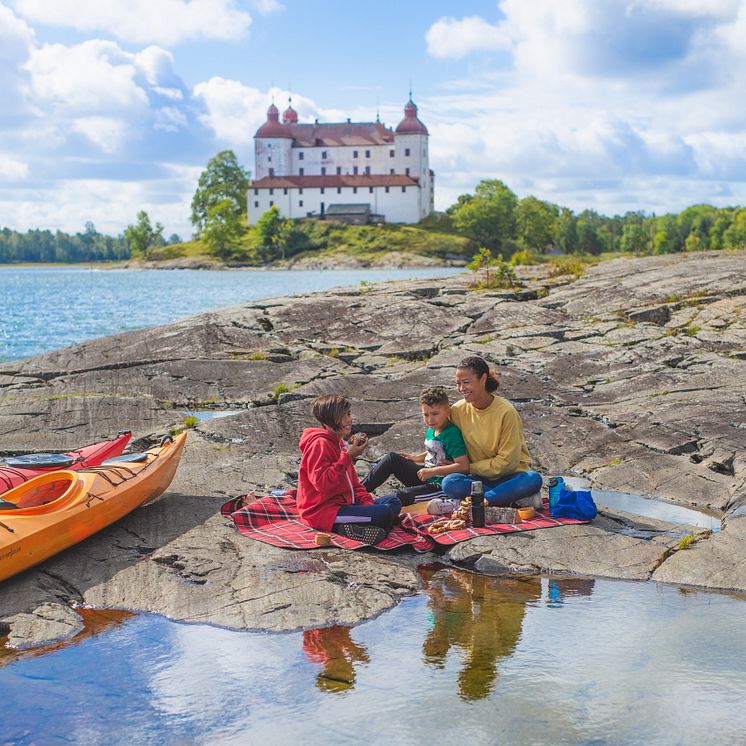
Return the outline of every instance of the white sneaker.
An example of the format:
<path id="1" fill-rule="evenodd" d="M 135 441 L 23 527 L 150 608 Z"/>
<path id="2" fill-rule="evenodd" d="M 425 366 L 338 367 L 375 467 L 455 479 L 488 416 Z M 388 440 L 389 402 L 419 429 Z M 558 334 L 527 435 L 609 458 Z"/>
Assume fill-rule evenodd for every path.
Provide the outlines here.
<path id="1" fill-rule="evenodd" d="M 519 508 L 532 507 L 538 512 L 543 511 L 543 502 L 540 491 L 534 494 L 534 495 L 519 499 L 513 503 L 514 506 Z"/>
<path id="2" fill-rule="evenodd" d="M 427 504 L 427 513 L 431 515 L 444 515 L 453 513 L 454 511 L 458 509 L 459 505 L 458 501 L 439 498 L 432 498 Z"/>

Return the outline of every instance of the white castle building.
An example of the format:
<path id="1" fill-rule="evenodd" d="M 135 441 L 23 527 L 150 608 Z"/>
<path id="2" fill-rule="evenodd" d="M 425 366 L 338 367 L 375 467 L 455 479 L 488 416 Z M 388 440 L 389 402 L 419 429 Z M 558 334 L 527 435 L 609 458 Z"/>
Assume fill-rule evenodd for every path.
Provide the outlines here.
<path id="1" fill-rule="evenodd" d="M 286 218 L 317 217 L 337 217 L 357 222 L 382 219 L 388 222 L 417 223 L 434 210 L 433 173 L 429 168 L 428 130 L 418 117 L 416 105 L 410 99 L 404 109 L 404 118 L 393 131 L 379 121 L 356 123 L 299 123 L 296 111 L 289 105 L 280 122 L 278 108 L 272 103 L 267 112 L 267 120 L 255 133 L 255 179 L 251 182 L 247 197 L 249 224 L 254 224 L 274 204 Z"/>

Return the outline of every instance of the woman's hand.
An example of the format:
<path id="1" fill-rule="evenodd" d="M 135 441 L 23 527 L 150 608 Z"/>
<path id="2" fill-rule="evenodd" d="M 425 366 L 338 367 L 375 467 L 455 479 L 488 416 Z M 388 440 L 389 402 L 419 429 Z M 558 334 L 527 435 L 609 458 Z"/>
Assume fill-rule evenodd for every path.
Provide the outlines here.
<path id="1" fill-rule="evenodd" d="M 415 454 L 406 453 L 402 452 L 399 452 L 398 455 L 408 460 L 417 462 L 417 455 Z"/>
<path id="2" fill-rule="evenodd" d="M 417 474 L 419 479 L 424 482 L 436 475 L 435 473 L 435 469 L 431 468 L 423 468 L 418 470 Z"/>

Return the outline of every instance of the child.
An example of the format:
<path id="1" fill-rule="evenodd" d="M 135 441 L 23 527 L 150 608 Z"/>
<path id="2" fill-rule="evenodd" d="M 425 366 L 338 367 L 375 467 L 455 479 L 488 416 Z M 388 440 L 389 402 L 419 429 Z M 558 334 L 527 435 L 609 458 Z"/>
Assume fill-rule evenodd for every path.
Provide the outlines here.
<path id="1" fill-rule="evenodd" d="M 375 544 L 382 540 L 393 525 L 401 509 L 401 501 L 393 496 L 374 499 L 360 483 L 352 461 L 367 448 L 367 436 L 360 434 L 346 446 L 342 440 L 350 436 L 352 426 L 351 403 L 341 396 L 323 395 L 314 400 L 311 411 L 321 427 L 305 429 L 300 440 L 301 459 L 296 502 L 301 520 L 306 524 L 322 531 L 331 531 L 368 544 Z"/>
<path id="2" fill-rule="evenodd" d="M 437 386 L 424 389 L 420 396 L 420 404 L 424 423 L 428 426 L 425 438 L 426 451 L 417 455 L 391 452 L 373 466 L 362 482 L 365 489 L 372 492 L 391 476 L 394 476 L 408 488 L 397 493 L 403 504 L 413 504 L 415 495 L 439 492 L 443 476 L 456 473 L 469 474 L 469 464 L 466 447 L 460 431 L 450 420 L 450 403 L 445 387 Z M 453 504 L 448 502 L 449 512 L 453 510 Z"/>

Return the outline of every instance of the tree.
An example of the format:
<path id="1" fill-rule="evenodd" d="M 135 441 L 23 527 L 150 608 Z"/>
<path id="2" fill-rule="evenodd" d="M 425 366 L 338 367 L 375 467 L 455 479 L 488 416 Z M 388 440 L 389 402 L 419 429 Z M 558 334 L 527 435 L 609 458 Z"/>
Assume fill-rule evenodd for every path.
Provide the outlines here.
<path id="1" fill-rule="evenodd" d="M 223 202 L 228 201 L 232 213 L 237 217 L 244 215 L 247 208 L 246 201 L 250 174 L 238 162 L 236 155 L 230 149 L 219 153 L 208 162 L 206 170 L 200 175 L 197 188 L 191 203 L 191 220 L 199 236 L 204 231 L 210 214 L 210 209 Z M 225 206 L 218 212 L 224 216 Z"/>
<path id="2" fill-rule="evenodd" d="M 157 222 L 154 228 L 151 224 L 150 219 L 146 211 L 142 210 L 137 213 L 137 224 L 128 226 L 124 232 L 124 236 L 130 246 L 133 256 L 147 256 L 148 249 L 163 242 L 162 236 L 163 226 Z"/>
<path id="3" fill-rule="evenodd" d="M 576 250 L 578 241 L 577 226 L 576 217 L 570 209 L 566 208 L 561 208 L 559 216 L 556 222 L 556 232 L 555 241 L 557 245 L 563 253 L 571 253 Z"/>
<path id="4" fill-rule="evenodd" d="M 285 259 L 285 244 L 292 229 L 292 222 L 281 217 L 279 210 L 275 204 L 259 218 L 256 227 L 260 242 L 259 251 L 261 258 L 267 261 L 277 258 L 279 253 Z"/>
<path id="5" fill-rule="evenodd" d="M 244 232 L 245 228 L 239 216 L 235 214 L 234 207 L 230 199 L 224 199 L 209 208 L 206 224 L 202 233 L 202 237 L 210 252 L 222 259 L 227 258 L 229 248 Z"/>
<path id="6" fill-rule="evenodd" d="M 543 252 L 552 244 L 558 217 L 558 208 L 554 205 L 530 196 L 519 201 L 516 213 L 517 234 L 518 238 L 525 247 Z"/>
<path id="7" fill-rule="evenodd" d="M 655 220 L 655 224 L 653 238 L 653 252 L 656 254 L 672 253 L 681 251 L 683 243 L 679 234 L 676 218 L 672 215 L 665 215 Z"/>
<path id="8" fill-rule="evenodd" d="M 499 250 L 504 243 L 515 236 L 515 213 L 518 202 L 516 195 L 500 180 L 482 180 L 476 188 L 474 198 L 464 201 L 453 211 L 453 223 L 457 230 L 465 234 L 481 245 L 490 249 Z"/>
<path id="9" fill-rule="evenodd" d="M 620 247 L 622 251 L 637 254 L 645 253 L 647 249 L 647 237 L 641 223 L 634 223 L 630 222 L 625 224 L 620 242 Z"/>

